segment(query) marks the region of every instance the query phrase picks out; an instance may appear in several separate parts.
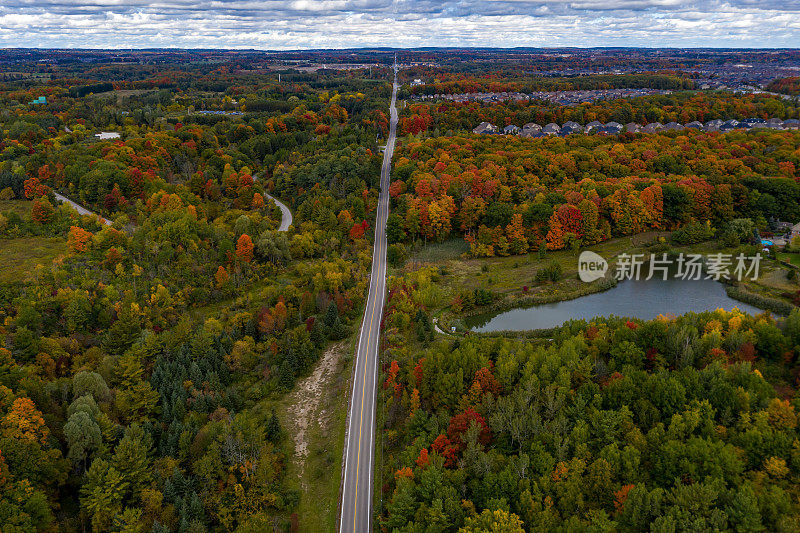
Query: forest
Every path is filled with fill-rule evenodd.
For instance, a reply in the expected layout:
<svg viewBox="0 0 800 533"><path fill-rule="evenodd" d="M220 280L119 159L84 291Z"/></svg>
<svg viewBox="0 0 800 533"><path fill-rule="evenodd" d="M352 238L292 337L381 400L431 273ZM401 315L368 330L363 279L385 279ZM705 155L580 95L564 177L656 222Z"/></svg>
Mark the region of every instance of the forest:
<svg viewBox="0 0 800 533"><path fill-rule="evenodd" d="M460 74L443 73L436 76L434 83L430 83L410 88L411 94L445 94L483 92L519 92L585 90L596 89L627 88L684 89L692 89L694 85L690 78L660 73L613 75L593 75L564 78L544 78L540 77L504 79L496 75L464 76Z"/></svg>
<svg viewBox="0 0 800 533"><path fill-rule="evenodd" d="M383 532L443 531L474 532L573 531L797 531L800 527L800 477L797 386L800 381L800 300L781 303L782 314L718 310L675 316L665 313L651 321L619 316L569 321L555 329L477 333L463 329L462 316L482 309L514 309L535 290L556 301L590 293L561 269L582 249L626 250L638 241L659 252L692 245L711 250L759 251L757 235L772 235L778 221L800 222L800 135L795 131L716 132L676 131L655 134L579 135L531 139L509 135L473 135L470 130L484 120L498 125L576 121L660 122L759 117L797 118L797 104L769 95L677 91L672 94L568 106L531 102L410 103L401 111L400 128L406 136L395 152L387 233L391 271L381 359L378 468L381 495L376 511ZM450 81L436 85L432 92L524 90L521 85L501 85L489 75L477 85L455 68ZM798 274L789 266L779 274L794 280ZM448 79L431 69L426 74Z"/></svg>
<svg viewBox="0 0 800 533"><path fill-rule="evenodd" d="M800 77L792 77L775 80L768 87L769 89L779 93L782 93L796 96L800 94Z"/></svg>
<svg viewBox="0 0 800 533"><path fill-rule="evenodd" d="M391 191L392 209L387 228L389 242L412 245L415 241L442 241L456 234L469 242L472 256L522 254L538 250L543 243L551 250L597 243L615 236L625 236L656 229L675 229L691 223L710 221L719 228L738 218L749 218L764 230L769 220L800 220L800 191L795 170L800 166L800 135L796 132L733 133L724 135L686 131L655 135L627 134L616 136L575 136L534 140L507 136L459 136L411 139L396 153Z"/></svg>
<svg viewBox="0 0 800 533"><path fill-rule="evenodd" d="M342 455L353 354L369 286L382 154L388 132L392 52L380 50L262 53L171 50L62 52L50 59L40 51L7 51L0 67L0 437L0 532L93 532L158 533L335 531L337 527ZM782 303L785 317L720 310L648 321L618 317L573 322L544 333L491 335L441 331L443 308L452 316L493 304L497 261L515 261L513 269L592 246L645 235L667 236L672 243L754 248L754 235L770 235L779 221L800 222L800 135L797 131L675 132L533 139L470 133L481 120L501 125L574 121L663 122L756 117L800 118L797 105L770 95L694 92L695 78L684 69L743 59L732 50L705 57L673 51L664 55L591 50L597 72L576 76L552 71L580 68L588 55L557 59L548 51L400 51L404 82L423 75L436 81L400 91L398 141L392 167L387 233L389 274L380 348L374 522L375 531L654 531L799 531L800 437L795 393L800 375L800 291ZM566 106L542 103L419 103L411 95L435 92L601 89L612 87L663 87L673 94ZM477 271L471 286L454 291L442 250ZM546 289L563 276L555 259L531 279ZM288 206L294 219L289 231L279 231L282 215L272 196ZM760 62L792 60L796 52L754 53ZM621 74L602 73L634 61L636 68ZM792 82L784 80L770 90L792 92ZM63 196L91 211L80 215Z"/></svg>
<svg viewBox="0 0 800 533"><path fill-rule="evenodd" d="M800 311L779 323L766 314L755 316L721 310L645 322L621 318L569 322L554 332L551 340L475 336L430 342L423 331L405 319L404 303L407 293L424 293L431 276L416 272L397 281L395 307L389 316L382 391L382 527L390 531L654 531L796 531L800 525L797 482L800 473L796 386L800 348ZM429 347L418 349L420 338Z"/></svg>
<svg viewBox="0 0 800 533"><path fill-rule="evenodd" d="M0 88L0 255L17 266L0 284L0 522L3 533L44 531L147 532L306 530L335 521L336 493L326 502L327 515L303 492L284 406L297 381L307 376L324 351L353 335L365 295L380 162L376 140L387 133L388 78L375 69L375 78L327 72L298 81L238 73L228 64L196 79L182 63L143 68L116 64L85 69L81 79L54 76L47 82L9 81ZM284 199L295 220L288 233L277 232L281 214L266 194ZM101 216L81 215L55 198L57 191ZM94 134L101 131L119 132L119 139L100 140ZM50 262L37 259L54 247ZM200 115L199 110L220 111L218 115ZM29 103L45 95L46 105Z"/></svg>

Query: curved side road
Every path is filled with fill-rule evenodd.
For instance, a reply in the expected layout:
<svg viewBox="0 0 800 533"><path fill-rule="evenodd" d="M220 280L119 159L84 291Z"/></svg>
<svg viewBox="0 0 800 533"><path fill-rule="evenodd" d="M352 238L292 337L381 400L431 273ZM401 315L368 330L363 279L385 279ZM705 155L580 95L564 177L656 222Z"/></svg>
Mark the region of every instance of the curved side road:
<svg viewBox="0 0 800 533"><path fill-rule="evenodd" d="M113 223L112 222L93 212L80 205L66 197L54 191L53 192L55 197L58 202L63 203L67 203L81 215L92 215L97 216L102 223L109 226Z"/></svg>
<svg viewBox="0 0 800 533"><path fill-rule="evenodd" d="M289 208L283 203L274 197L264 191L264 195L271 200L278 206L281 211L282 215L281 223L277 231L282 232L287 232L293 221L293 217L291 212ZM259 179L257 175L253 174L253 179L257 181Z"/></svg>
<svg viewBox="0 0 800 533"><path fill-rule="evenodd" d="M54 191L54 195L57 201L61 203L67 203L81 215L93 215L98 217L102 223L109 226L113 224L111 221L102 217L64 196ZM293 217L289 208L283 203L277 199L266 193L265 194L266 197L274 202L280 208L282 215L281 223L277 231L282 232L287 232L293 221Z"/></svg>
<svg viewBox="0 0 800 533"><path fill-rule="evenodd" d="M289 208L283 203L269 194L264 193L266 197L274 202L278 206L281 211L282 215L281 223L277 231L282 232L287 232L293 221L293 217L291 212Z"/></svg>
<svg viewBox="0 0 800 533"><path fill-rule="evenodd" d="M389 188L391 163L395 142L398 117L395 105L398 88L396 59L395 61L393 89L390 107L390 127L381 172L381 186L376 217L374 248L369 292L357 348L344 455L340 532L369 532L372 527L372 486L374 455L377 367L381 322L385 300L386 284L386 225L389 209Z"/></svg>

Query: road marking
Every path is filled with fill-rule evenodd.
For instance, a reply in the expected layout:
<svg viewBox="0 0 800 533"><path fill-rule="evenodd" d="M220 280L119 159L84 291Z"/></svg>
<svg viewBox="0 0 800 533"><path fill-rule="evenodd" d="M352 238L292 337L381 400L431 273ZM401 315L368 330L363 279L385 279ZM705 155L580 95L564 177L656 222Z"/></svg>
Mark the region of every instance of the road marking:
<svg viewBox="0 0 800 533"><path fill-rule="evenodd" d="M364 363L361 404L359 428L359 433L357 449L356 472L356 479L354 501L354 509L353 526L355 531L357 512L357 506L358 486L360 470L360 453L363 425L363 419L364 401L366 388L367 365L369 357L369 349L374 322L375 306L373 302L369 329L367 339L367 344L365 354Z"/></svg>
<svg viewBox="0 0 800 533"><path fill-rule="evenodd" d="M386 250L388 245L385 233L386 221L381 219L381 215L388 216L389 205L388 186L390 182L391 158L390 153L385 153L380 182L381 188L376 216L376 239L374 245L374 254L372 266L372 273L364 315L364 321L369 317L369 329L362 323L355 363L356 375L353 384L352 399L356 400L357 374L360 356L364 358L363 368L362 387L356 467L356 479L355 483L353 529L356 529L358 508L358 488L360 477L360 455L363 432L363 418L367 372L370 362L374 363L373 372L373 386L371 390L373 394L373 403L378 382L377 378L378 364L377 356L380 334L380 324L385 303L386 277ZM352 415L353 404L351 402L351 414L349 418L345 457L343 492L347 491L348 464L350 463L351 441L354 419ZM374 457L374 450L370 449L369 458L368 496L366 512L368 521L371 517L371 475ZM397 113L395 107L398 86L395 80L390 107L390 121L396 131L397 121ZM370 358L371 339L375 325L375 310L379 310L375 347L376 353L375 358ZM374 431L375 409L374 403L371 410L370 431ZM367 344L362 350L364 330L368 331ZM341 533L345 530L344 516L341 517L339 530ZM391 142L393 155L396 133L388 138Z"/></svg>
<svg viewBox="0 0 800 533"><path fill-rule="evenodd" d="M374 324L375 310L377 306L378 295L380 291L376 290L374 299L371 303L372 307L364 359L363 370L362 391L359 428L359 435L357 449L356 472L356 479L354 499L354 506L353 529L355 531L357 518L358 494L360 471L360 456L363 427L363 416L366 387L367 368L369 360L372 335ZM375 256L372 260L376 261L375 266L379 272L383 269L383 239L379 236L377 236ZM377 281L380 287L381 280ZM376 215L380 215L379 211ZM375 384L377 388L377 380Z"/></svg>

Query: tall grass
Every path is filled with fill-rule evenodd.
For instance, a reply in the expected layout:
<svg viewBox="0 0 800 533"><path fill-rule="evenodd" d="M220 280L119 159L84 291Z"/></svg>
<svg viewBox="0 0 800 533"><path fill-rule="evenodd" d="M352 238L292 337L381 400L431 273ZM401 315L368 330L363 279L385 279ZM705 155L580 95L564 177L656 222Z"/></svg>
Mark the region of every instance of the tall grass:
<svg viewBox="0 0 800 533"><path fill-rule="evenodd" d="M780 315L785 316L789 315L795 307L784 301L750 292L740 287L731 285L726 287L726 292L729 297L756 307L763 309L768 310Z"/></svg>

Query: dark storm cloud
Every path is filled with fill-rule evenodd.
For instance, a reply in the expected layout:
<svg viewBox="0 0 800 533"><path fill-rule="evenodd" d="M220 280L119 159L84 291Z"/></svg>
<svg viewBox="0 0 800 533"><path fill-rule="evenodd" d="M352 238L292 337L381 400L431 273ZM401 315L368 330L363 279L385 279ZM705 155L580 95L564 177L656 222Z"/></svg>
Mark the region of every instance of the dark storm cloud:
<svg viewBox="0 0 800 533"><path fill-rule="evenodd" d="M749 46L800 47L800 0L750 0L687 2L679 0L563 0L547 1L525 0L470 1L394 0L216 0L155 2L144 0L95 0L76 2L65 0L4 0L0 7L0 46L81 47L204 47L289 49L299 48L370 46L585 46L608 45L650 46Z"/></svg>

